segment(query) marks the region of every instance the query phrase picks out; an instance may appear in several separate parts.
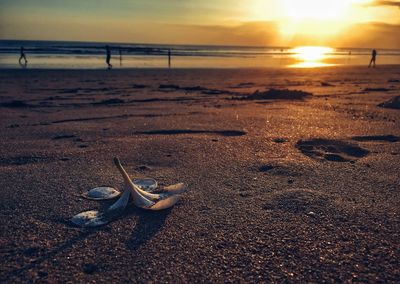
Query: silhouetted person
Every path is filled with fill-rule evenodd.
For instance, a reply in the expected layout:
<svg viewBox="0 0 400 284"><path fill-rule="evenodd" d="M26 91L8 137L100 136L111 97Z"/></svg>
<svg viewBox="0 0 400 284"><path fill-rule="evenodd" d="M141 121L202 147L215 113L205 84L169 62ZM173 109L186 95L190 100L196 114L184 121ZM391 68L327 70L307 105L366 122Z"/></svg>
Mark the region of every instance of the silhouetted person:
<svg viewBox="0 0 400 284"><path fill-rule="evenodd" d="M108 69L112 69L112 65L110 64L111 58L111 51L109 46L107 44L106 49L106 62L108 66Z"/></svg>
<svg viewBox="0 0 400 284"><path fill-rule="evenodd" d="M122 51L120 46L119 48L119 56L120 66L122 66Z"/></svg>
<svg viewBox="0 0 400 284"><path fill-rule="evenodd" d="M352 59L352 52L351 49L348 53L347 63L350 64L350 62Z"/></svg>
<svg viewBox="0 0 400 284"><path fill-rule="evenodd" d="M26 65L28 61L27 61L24 48L25 47L21 46L20 51L20 53L19 64L22 65L21 60L24 59L24 64Z"/></svg>
<svg viewBox="0 0 400 284"><path fill-rule="evenodd" d="M171 67L171 49L168 49L168 65L170 69Z"/></svg>
<svg viewBox="0 0 400 284"><path fill-rule="evenodd" d="M372 52L372 57L370 63L368 67L369 69L371 66L372 64L374 69L376 67L376 63L377 51L374 49Z"/></svg>

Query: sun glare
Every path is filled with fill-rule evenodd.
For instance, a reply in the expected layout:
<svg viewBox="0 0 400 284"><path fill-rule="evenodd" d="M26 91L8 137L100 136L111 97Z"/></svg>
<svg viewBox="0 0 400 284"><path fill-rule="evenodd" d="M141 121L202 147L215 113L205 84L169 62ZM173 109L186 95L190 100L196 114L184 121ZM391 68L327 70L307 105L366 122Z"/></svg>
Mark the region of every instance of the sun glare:
<svg viewBox="0 0 400 284"><path fill-rule="evenodd" d="M289 19L294 20L339 20L343 18L345 13L350 9L352 5L359 3L369 2L366 0L283 0L284 10L286 11L286 15Z"/></svg>
<svg viewBox="0 0 400 284"><path fill-rule="evenodd" d="M292 37L295 34L309 34L321 36L325 36L332 35L337 33L350 24L357 15L356 10L357 5L370 2L370 0L282 0L283 18L281 22L281 30L282 34L288 37Z"/></svg>
<svg viewBox="0 0 400 284"><path fill-rule="evenodd" d="M295 0L284 0L283 2L288 19L289 18L293 20L314 19L335 19L339 17L344 11L348 1L335 0L335 1L308 0L301 0L303 1Z"/></svg>
<svg viewBox="0 0 400 284"><path fill-rule="evenodd" d="M301 46L303 47L298 47L291 50L293 56L298 62L290 67L303 68L312 68L317 67L332 66L324 62L328 55L335 50L329 47L309 46Z"/></svg>

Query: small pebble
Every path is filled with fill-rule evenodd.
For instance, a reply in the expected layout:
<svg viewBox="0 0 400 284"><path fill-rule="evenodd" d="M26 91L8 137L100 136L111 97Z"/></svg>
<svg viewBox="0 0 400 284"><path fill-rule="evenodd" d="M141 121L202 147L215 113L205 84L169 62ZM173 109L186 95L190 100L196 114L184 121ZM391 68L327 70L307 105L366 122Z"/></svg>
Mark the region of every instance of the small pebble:
<svg viewBox="0 0 400 284"><path fill-rule="evenodd" d="M308 216L315 217L316 215L316 213L311 211L307 213Z"/></svg>

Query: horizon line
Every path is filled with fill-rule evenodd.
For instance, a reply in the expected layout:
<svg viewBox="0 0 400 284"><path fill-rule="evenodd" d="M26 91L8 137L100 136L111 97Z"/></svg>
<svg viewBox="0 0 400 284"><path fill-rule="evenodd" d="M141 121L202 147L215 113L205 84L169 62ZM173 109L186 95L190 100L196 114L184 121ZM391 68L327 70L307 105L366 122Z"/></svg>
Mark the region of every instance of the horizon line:
<svg viewBox="0 0 400 284"><path fill-rule="evenodd" d="M336 49L353 49L366 50L377 49L390 51L393 50L399 51L400 49L371 47L366 47L362 48L358 47L339 47L324 45L310 45L310 44L291 46L278 46L270 45L272 46L264 45L265 46L259 45L231 45L209 44L184 44L154 43L122 42L116 41L118 42L97 41L87 40L89 41L75 40L46 40L40 39L36 40L32 39L6 39L0 38L0 42L3 41L11 41L42 42L59 42L82 43L89 43L108 44L112 44L135 45L154 45L163 46L161 45L168 46L182 46L205 47L227 47L250 48L262 48L285 49L290 49L303 46L325 46L330 47Z"/></svg>

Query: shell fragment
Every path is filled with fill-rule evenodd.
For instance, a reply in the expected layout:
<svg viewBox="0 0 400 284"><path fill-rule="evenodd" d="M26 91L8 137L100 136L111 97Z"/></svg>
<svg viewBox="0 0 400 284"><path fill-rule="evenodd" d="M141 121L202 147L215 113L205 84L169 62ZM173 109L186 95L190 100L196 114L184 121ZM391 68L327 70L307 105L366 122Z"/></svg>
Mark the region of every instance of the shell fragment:
<svg viewBox="0 0 400 284"><path fill-rule="evenodd" d="M113 199L121 195L121 192L111 187L98 187L90 190L82 194L83 197L87 199L99 201L104 200L108 200Z"/></svg>
<svg viewBox="0 0 400 284"><path fill-rule="evenodd" d="M91 210L93 211L86 211L78 214L74 216L71 220L72 223L78 226L83 227L96 227L104 225L108 223L110 221L107 221L103 214L96 210Z"/></svg>
<svg viewBox="0 0 400 284"><path fill-rule="evenodd" d="M157 181L151 178L147 178L143 179L137 179L133 180L133 183L141 189L147 191L147 192L151 192L157 189L158 185Z"/></svg>

